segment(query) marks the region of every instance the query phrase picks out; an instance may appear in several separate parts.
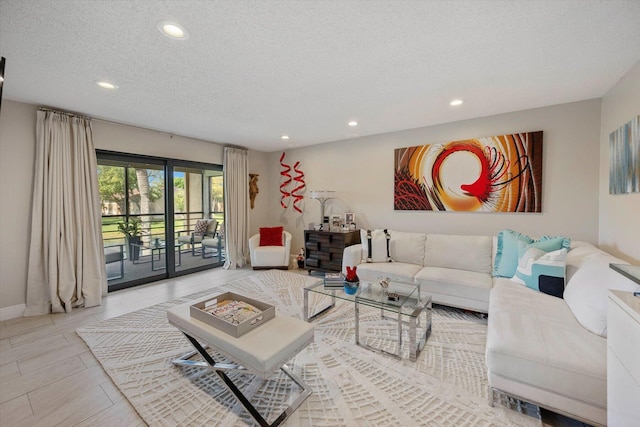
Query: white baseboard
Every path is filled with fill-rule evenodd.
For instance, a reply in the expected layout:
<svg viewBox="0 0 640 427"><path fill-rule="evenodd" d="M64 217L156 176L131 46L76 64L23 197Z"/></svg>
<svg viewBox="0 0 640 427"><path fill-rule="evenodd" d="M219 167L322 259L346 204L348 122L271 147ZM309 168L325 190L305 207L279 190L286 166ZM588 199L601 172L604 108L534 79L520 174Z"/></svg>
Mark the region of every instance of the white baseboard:
<svg viewBox="0 0 640 427"><path fill-rule="evenodd" d="M8 307L0 308L0 321L3 321L16 318L24 316L23 315L27 304L21 304L17 305Z"/></svg>

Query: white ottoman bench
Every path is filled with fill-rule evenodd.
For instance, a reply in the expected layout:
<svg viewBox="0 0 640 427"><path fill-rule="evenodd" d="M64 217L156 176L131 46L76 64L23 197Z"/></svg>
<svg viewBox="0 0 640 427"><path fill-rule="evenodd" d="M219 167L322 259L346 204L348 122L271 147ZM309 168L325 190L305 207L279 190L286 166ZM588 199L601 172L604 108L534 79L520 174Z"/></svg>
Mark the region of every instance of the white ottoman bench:
<svg viewBox="0 0 640 427"><path fill-rule="evenodd" d="M172 362L178 365L197 366L213 370L240 401L260 426L277 426L286 420L306 399L311 393L311 389L284 364L314 340L313 325L301 320L278 315L240 337L235 338L218 329L192 317L190 313L190 306L199 302L211 299L211 295L195 301L173 307L167 311L168 321L182 332L192 344L195 350ZM297 399L288 407L270 424L265 419L225 373L225 371L243 371L258 375L262 378L267 378L281 369L302 390ZM205 347L210 347L223 354L239 365L216 363ZM189 359L198 352L206 361L194 361Z"/></svg>

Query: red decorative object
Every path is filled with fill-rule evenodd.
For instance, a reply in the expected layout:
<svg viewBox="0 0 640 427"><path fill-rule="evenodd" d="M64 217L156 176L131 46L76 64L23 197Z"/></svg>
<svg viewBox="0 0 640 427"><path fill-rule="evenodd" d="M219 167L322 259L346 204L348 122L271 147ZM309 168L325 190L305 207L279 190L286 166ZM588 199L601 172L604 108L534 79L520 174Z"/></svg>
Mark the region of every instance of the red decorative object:
<svg viewBox="0 0 640 427"><path fill-rule="evenodd" d="M291 183L292 179L290 172L291 170L291 166L284 163L285 153L284 151L280 158L280 164L282 168L280 173L281 177L280 189L281 195L281 200L280 202L283 209L287 209L290 199L291 193L286 190L286 187Z"/></svg>
<svg viewBox="0 0 640 427"><path fill-rule="evenodd" d="M304 197L301 193L305 188L306 186L304 179L304 173L299 169L300 165L299 161L295 163L293 168L296 173L296 177L292 179L298 184L291 192L291 196L293 197L293 207L298 213L302 213L301 207L299 206Z"/></svg>
<svg viewBox="0 0 640 427"><path fill-rule="evenodd" d="M352 266L354 267L347 266L346 269L347 270L346 279L349 282L355 282L359 281L359 279L356 273L357 267L358 266Z"/></svg>
<svg viewBox="0 0 640 427"><path fill-rule="evenodd" d="M283 246L283 226L277 227L261 227L259 230L260 239L259 246Z"/></svg>

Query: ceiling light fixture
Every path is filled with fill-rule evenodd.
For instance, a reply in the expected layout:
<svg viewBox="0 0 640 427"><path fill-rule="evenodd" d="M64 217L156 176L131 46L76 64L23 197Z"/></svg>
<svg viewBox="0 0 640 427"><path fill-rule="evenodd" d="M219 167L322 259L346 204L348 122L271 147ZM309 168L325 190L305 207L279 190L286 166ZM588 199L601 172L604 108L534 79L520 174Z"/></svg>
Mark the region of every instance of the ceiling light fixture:
<svg viewBox="0 0 640 427"><path fill-rule="evenodd" d="M288 140L291 138L287 135L282 135L281 138L283 140Z"/></svg>
<svg viewBox="0 0 640 427"><path fill-rule="evenodd" d="M462 100L458 99L451 101L450 104L452 106L458 106L462 104L463 102Z"/></svg>
<svg viewBox="0 0 640 427"><path fill-rule="evenodd" d="M348 123L349 126L354 127L358 125L358 122L354 120L350 121Z"/></svg>
<svg viewBox="0 0 640 427"><path fill-rule="evenodd" d="M117 88L119 87L114 84L107 81L97 81L96 84L101 87L105 89L114 90L119 89Z"/></svg>
<svg viewBox="0 0 640 427"><path fill-rule="evenodd" d="M182 26L174 22L166 21L160 21L157 26L158 30L164 35L173 39L182 40L189 38L189 35L186 29Z"/></svg>

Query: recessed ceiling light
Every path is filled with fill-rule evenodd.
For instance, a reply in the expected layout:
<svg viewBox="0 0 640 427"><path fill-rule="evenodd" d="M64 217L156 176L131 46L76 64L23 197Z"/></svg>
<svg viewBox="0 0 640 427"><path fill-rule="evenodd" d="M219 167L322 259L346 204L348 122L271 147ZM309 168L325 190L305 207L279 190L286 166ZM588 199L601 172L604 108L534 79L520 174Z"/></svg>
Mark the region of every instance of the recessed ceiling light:
<svg viewBox="0 0 640 427"><path fill-rule="evenodd" d="M162 21L158 23L157 27L162 33L168 37L175 39L183 40L188 39L189 35L184 27L174 22L166 21Z"/></svg>
<svg viewBox="0 0 640 427"><path fill-rule="evenodd" d="M283 140L288 140L291 138L287 135L282 135L281 138Z"/></svg>
<svg viewBox="0 0 640 427"><path fill-rule="evenodd" d="M462 100L458 99L451 101L450 104L452 106L458 106L462 104L463 102Z"/></svg>
<svg viewBox="0 0 640 427"><path fill-rule="evenodd" d="M358 122L356 121L349 121L348 124L349 126L354 127L358 125Z"/></svg>
<svg viewBox="0 0 640 427"><path fill-rule="evenodd" d="M118 86L117 86L112 83L105 81L97 81L96 84L101 87L105 89L113 90L118 89Z"/></svg>

